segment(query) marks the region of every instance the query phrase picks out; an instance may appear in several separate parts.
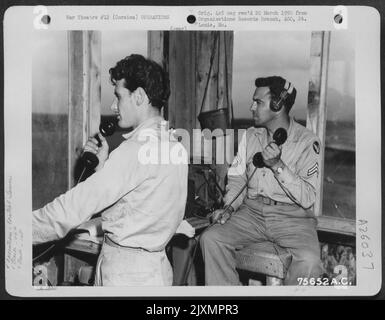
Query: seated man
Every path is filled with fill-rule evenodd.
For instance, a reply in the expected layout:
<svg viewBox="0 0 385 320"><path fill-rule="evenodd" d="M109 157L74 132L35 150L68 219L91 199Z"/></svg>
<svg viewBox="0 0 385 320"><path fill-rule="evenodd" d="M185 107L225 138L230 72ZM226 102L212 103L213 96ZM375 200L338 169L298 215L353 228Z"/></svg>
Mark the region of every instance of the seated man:
<svg viewBox="0 0 385 320"><path fill-rule="evenodd" d="M317 192L316 188L319 177L320 153L320 142L316 135L289 117L289 113L295 101L296 89L283 78L275 76L255 79L255 89L251 108L256 128L249 128L243 136L238 147L238 152L228 172L228 185L224 200L226 209L246 182L248 187L231 205L228 210L220 209L214 212L213 220L219 222L202 235L200 242L205 264L205 285L240 285L239 277L235 267L235 247L246 246L256 242L269 241L290 251L293 257L284 283L288 285L298 285L297 277L319 277L322 273L319 244L316 229L316 219L313 212L313 207ZM283 146L278 146L273 140L273 134L278 127L286 129L288 137ZM254 169L253 156L261 151L264 164L248 181Z"/></svg>
<svg viewBox="0 0 385 320"><path fill-rule="evenodd" d="M175 233L183 218L187 195L187 181L188 165L187 152L176 139L171 139L166 123L160 113L169 96L169 81L167 75L158 64L139 55L133 54L118 62L116 66L110 69L110 76L114 86L115 99L111 108L116 113L119 126L123 128L134 127L133 131L124 135L125 141L108 156L108 145L105 138L99 134L103 146L98 148L96 138L90 138L85 147L85 151L93 152L99 158L99 163L94 174L42 208L33 212L32 223L34 244L55 240L63 237L72 229L102 210L102 227L105 233L105 240L98 260L95 284L108 286L151 285L172 285L172 270L165 253L165 246ZM163 157L166 152L170 157L165 162Z"/></svg>

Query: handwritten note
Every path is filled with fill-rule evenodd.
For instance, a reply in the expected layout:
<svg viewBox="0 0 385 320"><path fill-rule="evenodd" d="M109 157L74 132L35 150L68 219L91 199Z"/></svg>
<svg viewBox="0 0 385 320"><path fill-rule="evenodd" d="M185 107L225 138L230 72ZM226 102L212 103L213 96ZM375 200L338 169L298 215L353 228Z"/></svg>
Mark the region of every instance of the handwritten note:
<svg viewBox="0 0 385 320"><path fill-rule="evenodd" d="M373 259L374 261L374 254L371 248L370 241L371 243L371 238L369 237L368 222L367 220L359 220L358 222L358 226L359 246L362 251L361 252L362 258L364 259L365 263L366 264L362 267L365 269L373 270L375 269Z"/></svg>
<svg viewBox="0 0 385 320"><path fill-rule="evenodd" d="M17 270L21 269L23 262L23 237L24 237L22 229L16 225L13 213L12 200L13 195L12 186L12 176L8 176L6 180L5 189L5 218L6 241L5 239L6 245L5 249L6 251L5 255L6 269L9 270Z"/></svg>

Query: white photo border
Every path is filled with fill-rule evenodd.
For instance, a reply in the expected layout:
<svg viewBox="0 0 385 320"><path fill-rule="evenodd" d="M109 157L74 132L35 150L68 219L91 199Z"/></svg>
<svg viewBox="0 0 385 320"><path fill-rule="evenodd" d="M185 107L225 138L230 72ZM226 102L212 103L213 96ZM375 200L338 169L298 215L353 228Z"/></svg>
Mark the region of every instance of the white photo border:
<svg viewBox="0 0 385 320"><path fill-rule="evenodd" d="M121 287L57 287L45 289L37 289L32 286L32 236L31 225L32 197L32 150L31 141L32 87L31 34L36 26L35 22L40 13L33 6L8 7L4 17L4 149L5 236L5 270L6 290L10 295L23 297L122 296L132 297L150 296L263 296L369 296L377 294L381 288L381 273L382 269L381 250L381 98L380 75L380 14L374 7L352 6L345 7L348 16L346 28L354 32L356 36L355 50L356 146L356 227L357 285L344 287L302 287L298 286L266 287ZM202 28L187 23L186 17L200 10L216 11L222 8L217 6L197 7L83 6L46 6L47 12L52 19L48 30L121 30L125 29L138 30L216 30ZM233 22L219 30L295 30L322 31L335 30L334 18L336 6L290 6L291 10L308 11L308 22L301 24L285 25L281 23L263 24ZM133 14L166 14L170 16L170 20L150 20L146 23L119 21L107 24L100 21L71 21L66 19L66 15L100 15L105 13L124 12L128 11ZM266 6L244 6L241 10L254 9L264 10L273 8ZM366 239L360 229L360 221L366 221L366 234L371 240ZM223 6L223 8L237 11L240 7ZM283 10L288 7L273 6L275 10ZM368 257L368 249L374 254Z"/></svg>

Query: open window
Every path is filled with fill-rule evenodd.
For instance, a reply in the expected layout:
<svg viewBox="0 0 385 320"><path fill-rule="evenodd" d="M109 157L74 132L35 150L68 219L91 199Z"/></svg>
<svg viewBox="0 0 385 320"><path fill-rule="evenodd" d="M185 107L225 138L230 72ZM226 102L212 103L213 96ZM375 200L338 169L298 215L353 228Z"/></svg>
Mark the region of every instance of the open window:
<svg viewBox="0 0 385 320"><path fill-rule="evenodd" d="M147 31L48 31L33 33L34 40L32 80L32 186L33 209L38 209L69 189L76 183L75 174L75 168L84 144L90 135L95 134L98 130L101 117L111 117L111 112L109 108L113 99L113 88L109 80L109 68L113 67L117 61L132 53L147 54ZM122 140L121 135L123 130L118 130L112 137L108 137L111 149L115 148Z"/></svg>
<svg viewBox="0 0 385 320"><path fill-rule="evenodd" d="M33 32L32 72L32 201L33 209L38 209L68 189L68 173L69 169L68 152L68 118L69 114L68 103L69 90L68 85L68 37L66 31L53 31L49 32Z"/></svg>
<svg viewBox="0 0 385 320"><path fill-rule="evenodd" d="M208 76L211 48L216 32L140 31L101 32L97 31L56 31L36 34L33 69L33 114L32 118L33 176L33 209L37 209L75 185L74 168L84 144L89 136L98 132L100 117L113 117L109 108L113 98L108 71L119 60L132 53L147 55L164 66L169 72L172 92L164 115L175 128L183 128L190 132L200 126L197 117L202 108L202 97L207 86L209 99L206 104L216 108L220 100L228 107L234 106L233 128L237 129L251 126L252 122L247 120L256 76L279 75L291 80L297 88L298 94L293 115L300 122L315 132L324 144L320 191L315 209L319 219L319 230L338 235L355 236L355 134L354 59L353 35L340 32L238 32L222 32L219 38L225 50L218 50L215 62L219 64L212 74ZM111 138L112 149L121 142L121 130ZM226 166L216 167L221 177L226 172ZM228 92L219 89L229 80Z"/></svg>
<svg viewBox="0 0 385 320"><path fill-rule="evenodd" d="M355 230L356 208L356 200L355 131L355 76L354 33L346 31L331 32L329 56L329 63L326 104L327 106L325 146L325 154L323 184L322 216L325 222L325 230L337 228L347 234L353 234Z"/></svg>
<svg viewBox="0 0 385 320"><path fill-rule="evenodd" d="M251 96L254 89L253 85L255 77L260 76L280 75L290 80L297 88L296 102L291 113L297 121L309 128L319 136L324 146L324 160L321 171L322 176L319 195L315 207L315 212L318 217L320 230L340 234L355 235L355 112L354 81L354 47L353 36L347 32L301 32L252 31L234 33L233 99L234 103L235 127L244 128L254 125L249 119L250 113Z"/></svg>
<svg viewBox="0 0 385 320"><path fill-rule="evenodd" d="M108 69L123 57L133 52L144 54L165 65L171 75L172 94L165 115L174 126L190 130L198 126L197 117L200 105L196 93L199 89L199 81L195 82L198 71L192 68L200 62L191 52L198 52L203 43L199 33L127 31L114 32L84 31L34 33L33 72L33 114L32 118L33 148L33 209L38 208L65 191L74 184L73 167L88 136L98 131L100 117L111 117L112 88L108 78ZM232 98L234 107L235 127L246 127L252 124L244 120L249 114L250 97L253 90L253 80L256 74L264 75L276 73L290 79L299 90L293 116L316 132L324 143L325 149L321 194L316 207L322 230L353 235L355 214L355 127L354 58L353 35L348 32L272 32L239 32L233 34L234 40L232 83ZM119 132L112 138L114 147L119 145Z"/></svg>

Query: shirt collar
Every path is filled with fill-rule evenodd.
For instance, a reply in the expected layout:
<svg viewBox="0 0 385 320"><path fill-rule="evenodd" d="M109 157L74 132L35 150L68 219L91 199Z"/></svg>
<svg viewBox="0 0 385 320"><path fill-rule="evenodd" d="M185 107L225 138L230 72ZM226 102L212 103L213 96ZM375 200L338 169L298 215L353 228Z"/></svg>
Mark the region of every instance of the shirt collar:
<svg viewBox="0 0 385 320"><path fill-rule="evenodd" d="M122 136L124 139L128 139L139 133L141 130L153 127L160 128L162 121L166 121L165 120L162 116L155 116L148 119L143 122L132 131L128 133L122 135Z"/></svg>
<svg viewBox="0 0 385 320"><path fill-rule="evenodd" d="M287 132L287 139L291 139L294 132L295 121L293 117L289 116L289 126ZM266 140L267 138L267 129L265 129L263 130L263 134L265 138ZM262 132L257 130L255 133L256 136L259 136L261 133Z"/></svg>
<svg viewBox="0 0 385 320"><path fill-rule="evenodd" d="M293 117L289 116L291 117L289 117L290 119L289 127L287 133L287 137L289 140L289 138L291 139L294 132L294 122L295 122Z"/></svg>

